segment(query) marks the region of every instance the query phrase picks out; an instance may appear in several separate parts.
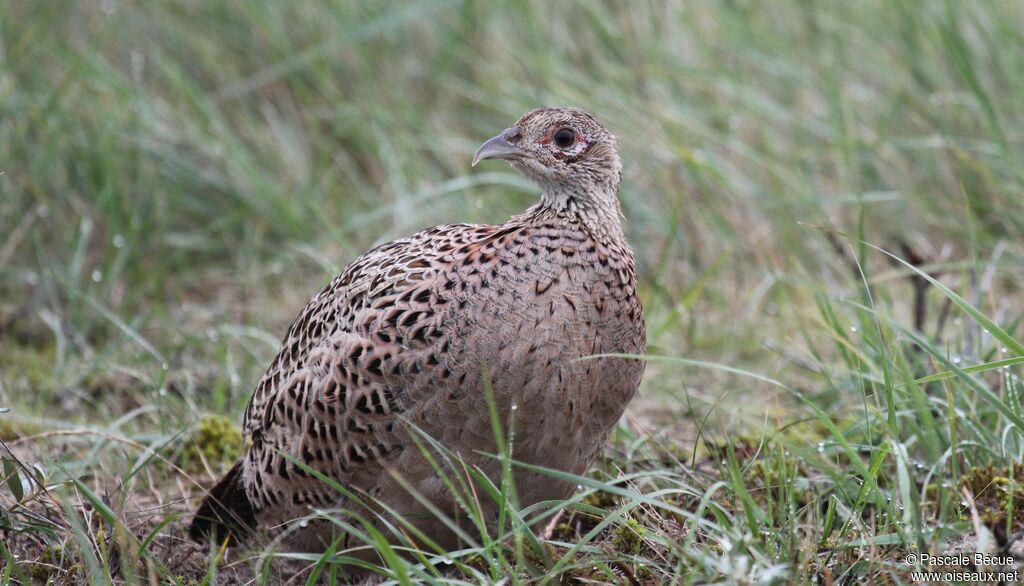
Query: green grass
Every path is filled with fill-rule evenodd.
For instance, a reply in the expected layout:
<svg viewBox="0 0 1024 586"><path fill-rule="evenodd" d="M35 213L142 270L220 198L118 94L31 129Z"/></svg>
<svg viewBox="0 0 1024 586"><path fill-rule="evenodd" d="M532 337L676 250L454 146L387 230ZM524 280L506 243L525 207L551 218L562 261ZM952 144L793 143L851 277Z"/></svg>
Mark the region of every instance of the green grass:
<svg viewBox="0 0 1024 586"><path fill-rule="evenodd" d="M571 580L685 583L910 581L906 552L1004 546L1023 526L1020 463L1024 449L1021 309L1024 305L1024 47L1019 2L600 2L584 3L416 1L390 6L377 2L17 1L0 4L0 407L4 483L0 484L1 579L184 584L279 579L284 551L225 552L192 547L182 524L223 463L232 446L198 447L192 442L210 413L237 420L287 325L307 299L361 250L425 227L446 222L499 222L533 202L534 188L505 167L467 165L477 144L538 105L577 105L594 113L619 136L625 168L622 198L628 236L636 251L651 343L646 380L604 456L547 539L540 534L554 510L518 511L505 483L481 497L502 499L505 525L461 552L403 557L385 536L367 534L394 580L541 583ZM345 553L290 557L327 581L340 579Z"/></svg>

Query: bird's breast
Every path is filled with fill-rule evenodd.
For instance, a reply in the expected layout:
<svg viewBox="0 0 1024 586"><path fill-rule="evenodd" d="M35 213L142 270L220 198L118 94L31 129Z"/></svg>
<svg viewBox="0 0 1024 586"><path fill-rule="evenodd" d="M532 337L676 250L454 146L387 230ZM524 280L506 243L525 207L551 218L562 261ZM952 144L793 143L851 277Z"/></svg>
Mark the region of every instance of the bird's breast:
<svg viewBox="0 0 1024 586"><path fill-rule="evenodd" d="M621 395L623 405L635 390L635 382L607 376L608 359L590 358L601 354L642 352L642 315L639 311L631 258L597 243L579 231L567 234L553 229L538 231L463 262L456 272L456 292L441 319L447 340L450 367L479 380L488 372L492 384L510 397L568 404L578 394Z"/></svg>

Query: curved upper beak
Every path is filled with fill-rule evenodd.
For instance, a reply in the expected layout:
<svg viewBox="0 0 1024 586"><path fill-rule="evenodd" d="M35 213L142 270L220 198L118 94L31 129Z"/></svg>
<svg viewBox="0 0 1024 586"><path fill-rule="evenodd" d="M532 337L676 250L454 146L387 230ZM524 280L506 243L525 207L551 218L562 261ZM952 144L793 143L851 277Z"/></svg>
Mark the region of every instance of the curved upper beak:
<svg viewBox="0 0 1024 586"><path fill-rule="evenodd" d="M471 166L474 166L481 161L487 159L511 159L526 157L526 151L513 144L509 141L509 137L515 136L520 130L513 127L507 129L497 136L490 139L483 143L474 156Z"/></svg>

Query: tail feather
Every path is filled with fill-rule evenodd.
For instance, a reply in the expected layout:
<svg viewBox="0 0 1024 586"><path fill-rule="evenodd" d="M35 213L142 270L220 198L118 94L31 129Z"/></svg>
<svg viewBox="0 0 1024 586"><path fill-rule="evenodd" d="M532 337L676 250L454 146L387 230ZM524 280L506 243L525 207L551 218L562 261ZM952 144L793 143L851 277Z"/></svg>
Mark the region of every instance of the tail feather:
<svg viewBox="0 0 1024 586"><path fill-rule="evenodd" d="M232 468L210 491L195 514L189 529L189 536L200 544L212 539L220 540L227 539L229 545L235 545L242 541L254 531L256 523L255 512L246 494L242 481L242 461L238 461Z"/></svg>

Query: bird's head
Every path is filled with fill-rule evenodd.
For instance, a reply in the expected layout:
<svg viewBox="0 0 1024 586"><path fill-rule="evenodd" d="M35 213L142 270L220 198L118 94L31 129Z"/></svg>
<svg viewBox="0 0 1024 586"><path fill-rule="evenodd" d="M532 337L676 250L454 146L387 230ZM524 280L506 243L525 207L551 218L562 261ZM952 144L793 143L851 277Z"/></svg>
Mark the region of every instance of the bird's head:
<svg viewBox="0 0 1024 586"><path fill-rule="evenodd" d="M579 109L566 107L556 108L548 107L533 110L522 116L515 124L484 143L476 153L472 165L487 159L505 159L516 169L539 184L549 203L558 204L560 200L584 200L591 194L615 195L621 178L621 169L615 137L591 115Z"/></svg>

